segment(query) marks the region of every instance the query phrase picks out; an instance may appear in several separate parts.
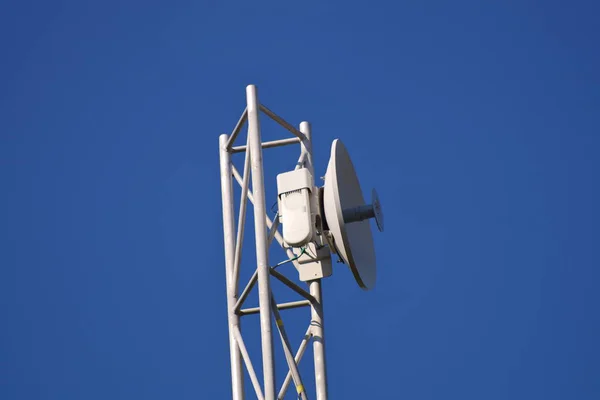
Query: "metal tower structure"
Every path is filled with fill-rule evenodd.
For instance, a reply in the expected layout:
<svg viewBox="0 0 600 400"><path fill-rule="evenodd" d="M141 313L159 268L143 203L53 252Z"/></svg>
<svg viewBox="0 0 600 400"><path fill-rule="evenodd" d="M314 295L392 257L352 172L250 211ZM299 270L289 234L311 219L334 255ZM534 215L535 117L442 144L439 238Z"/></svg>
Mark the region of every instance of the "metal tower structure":
<svg viewBox="0 0 600 400"><path fill-rule="evenodd" d="M255 85L246 87L247 106L231 134L222 134L219 138L220 164L227 298L232 394L234 400L244 400L244 364L249 375L257 398L268 400L283 399L292 381L299 398L309 399L297 366L311 341L314 354L314 369L317 400L327 400L327 383L321 278L331 274L331 259L328 241L324 229L317 229L322 220L317 212L311 217L316 228L311 241L300 251L287 246L279 230L280 222L279 214L272 220L266 212L263 160L263 149L296 144L300 144L300 154L295 169L307 169L310 173L309 192L314 211L319 209L319 190L315 187L310 124L303 121L297 129L260 103ZM255 272L241 291L239 283L246 210L248 202L253 203L256 253ZM260 314L263 386L259 381L257 374L244 342L240 319L251 314ZM289 340L280 312L284 310L299 307L310 307L310 319L304 337L295 353ZM269 265L269 248L274 239L281 245L298 271L309 269L313 275L301 280L306 281L307 289L299 285ZM292 134L291 138L262 142L259 117L261 113L271 118ZM279 388L275 379L274 336L273 328L276 329L282 344L289 371ZM275 278L304 299L299 301L279 303L274 298L270 283ZM244 308L244 303L254 285L258 285L259 308ZM241 196L237 222L235 222L233 185L234 179L241 187ZM245 152L245 160L242 175L232 164L231 155L239 152ZM245 123L249 127L246 145L233 146ZM248 189L252 178L252 190Z"/></svg>

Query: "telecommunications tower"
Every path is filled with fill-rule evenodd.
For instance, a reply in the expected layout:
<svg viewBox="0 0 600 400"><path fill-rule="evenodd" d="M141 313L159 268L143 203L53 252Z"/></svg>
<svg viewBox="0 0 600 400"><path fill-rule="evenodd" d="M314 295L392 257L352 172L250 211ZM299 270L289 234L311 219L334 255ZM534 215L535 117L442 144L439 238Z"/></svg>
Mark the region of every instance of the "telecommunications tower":
<svg viewBox="0 0 600 400"><path fill-rule="evenodd" d="M371 205L365 203L358 179L347 150L339 139L333 141L323 188L315 186L310 123L302 122L297 129L260 103L255 85L249 85L246 89L247 106L231 134L222 134L219 138L220 163L229 337L232 389L232 399L239 400L245 399L243 364L246 368L257 399L270 400L283 399L292 381L300 399L309 399L297 366L311 341L314 354L314 375L316 392L313 398L324 400L328 399L321 280L332 275L332 252L349 267L358 285L365 290L373 288L376 278L375 252L369 219L374 218L379 231L383 231L383 214L377 194L373 189ZM300 154L293 170L281 172L277 177L277 215L271 220L266 210L262 149L300 144ZM253 204L256 254L256 264L252 265L254 273L243 289L239 291L242 247L248 200ZM261 385L244 341L240 324L241 317L258 313L260 318L263 384ZM304 338L294 353L281 317L281 311L301 307L310 307L310 318ZM269 265L269 249L274 239L285 250L298 273L294 280ZM262 112L293 134L291 138L262 142L259 117ZM278 330L289 371L279 387L275 379L275 363L273 343L273 330ZM270 285L271 278L278 280L304 300L280 303L275 300ZM242 188L236 229L233 192L234 179ZM259 308L244 308L245 301L256 284L258 288ZM246 153L242 174L232 165L231 155L240 152ZM247 127L246 145L233 146L246 123ZM252 190L248 189L252 178Z"/></svg>

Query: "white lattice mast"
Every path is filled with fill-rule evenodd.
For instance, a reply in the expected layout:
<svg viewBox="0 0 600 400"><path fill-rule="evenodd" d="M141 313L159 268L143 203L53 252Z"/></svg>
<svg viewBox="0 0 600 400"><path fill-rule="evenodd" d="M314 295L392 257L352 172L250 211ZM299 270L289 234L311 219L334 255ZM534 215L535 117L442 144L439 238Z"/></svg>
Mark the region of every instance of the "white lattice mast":
<svg viewBox="0 0 600 400"><path fill-rule="evenodd" d="M373 205L365 205L352 164L341 142L334 141L324 189L315 187L310 123L303 121L297 129L260 103L255 85L246 87L247 106L231 134L220 136L219 140L224 239L232 392L232 399L240 400L245 398L243 364L249 374L256 398L268 400L283 399L292 381L300 399L308 399L298 365L310 341L313 345L316 400L327 400L327 381L321 279L332 275L331 253L335 252L344 263L348 264L360 286L369 290L374 283L375 271L374 253L368 219L375 217L381 230L383 225L380 205L375 193ZM277 178L278 198L278 212L274 220L269 219L266 210L262 149L300 144L300 155L292 171L281 171ZM243 290L239 292L239 282L247 202L253 202L256 255L255 271ZM259 313L260 317L263 385L261 385L245 345L240 324L240 317ZM310 318L303 338L294 354L281 316L281 310L310 306ZM297 271L299 280L309 286L307 290L268 264L270 247L275 239L287 254ZM293 134L291 138L262 142L259 117L262 112ZM273 328L277 330L288 366L288 373L276 390ZM297 301L277 303L270 286L270 278L278 280L303 299ZM236 231L233 193L233 179L242 187ZM250 292L257 284L260 307L242 308ZM232 165L231 154L245 152L243 175ZM246 122L248 129L246 145L233 146ZM353 243L368 243L363 249L351 249ZM252 192L248 187L252 178Z"/></svg>
<svg viewBox="0 0 600 400"><path fill-rule="evenodd" d="M310 126L306 121L297 129L259 103L256 87L251 85L246 88L247 106L231 135L221 135L219 141L226 269L228 321L229 326L233 399L239 400L244 398L242 362L246 365L257 397L272 400L283 397L292 380L300 397L308 399L297 367L310 339L317 338L313 342L316 375L317 399L327 399L327 391L320 279L310 281L307 291L268 265L269 246L274 238L283 246L283 239L279 230L279 217L272 221L266 212L262 149L300 143L301 147L300 157L297 164L298 168L310 169L312 178L312 148L310 140ZM256 271L242 292L238 290L245 216L247 200L253 202L256 248ZM260 314L262 360L264 385L261 386L245 346L239 322L240 317L256 313ZM294 355L280 316L280 310L310 306L312 318L304 338ZM273 351L272 312L276 318L275 324L283 345L290 371L282 383L277 398L276 393L275 370ZM262 111L292 133L296 137L263 143L261 137L259 115ZM275 303L270 287L271 275L301 296L304 300L280 304ZM235 177L242 190L236 235L234 216L233 181ZM242 309L243 304L249 293L257 283L260 307L251 309ZM231 161L231 153L246 152L243 175L236 170ZM247 145L243 146L232 146L246 121L248 125ZM298 270L300 260L290 247L286 250ZM330 259L316 262L314 268L327 263L331 269ZM316 204L316 192L313 179L310 190ZM252 192L248 189L250 176L252 180Z"/></svg>

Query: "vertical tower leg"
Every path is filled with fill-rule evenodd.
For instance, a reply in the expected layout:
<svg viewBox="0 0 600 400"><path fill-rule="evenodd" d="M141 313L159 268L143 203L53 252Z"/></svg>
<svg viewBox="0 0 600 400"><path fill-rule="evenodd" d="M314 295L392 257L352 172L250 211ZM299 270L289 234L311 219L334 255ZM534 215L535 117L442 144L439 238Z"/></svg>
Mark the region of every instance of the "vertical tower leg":
<svg viewBox="0 0 600 400"><path fill-rule="evenodd" d="M235 236L234 209L232 179L232 174L230 154L226 148L228 137L227 133L219 136L222 203L225 259L226 265L227 303L228 314L229 336L232 389L232 396L233 400L243 400L244 396L243 375L241 356L234 334L236 328L239 324L239 317L232 311L237 300L237 289L235 286L235 280L233 276L234 270Z"/></svg>
<svg viewBox="0 0 600 400"><path fill-rule="evenodd" d="M313 344L314 360L317 400L327 400L327 383L324 336L322 296L321 283L321 279L309 281L309 286L310 294L317 300L318 304L311 306L311 326L313 334ZM314 166L312 156L312 151L311 128L309 122L302 122L300 125L300 130L306 137L302 144L302 151L306 152L305 165L310 171L314 180Z"/></svg>
<svg viewBox="0 0 600 400"><path fill-rule="evenodd" d="M264 383L264 392L265 400L275 400L275 376L271 319L270 302L271 293L270 288L270 277L268 261L268 255L266 217L266 210L263 167L262 150L259 117L259 104L255 85L249 85L246 89L248 120L249 148L251 157L252 185L254 200L254 214L259 300Z"/></svg>
<svg viewBox="0 0 600 400"><path fill-rule="evenodd" d="M318 305L312 307L311 312L311 323L313 331L313 345L314 359L317 400L326 400L328 396L327 393L327 379L326 368L324 335L323 322L323 315L321 283L321 279L310 281L309 286L311 295L314 296L318 303Z"/></svg>

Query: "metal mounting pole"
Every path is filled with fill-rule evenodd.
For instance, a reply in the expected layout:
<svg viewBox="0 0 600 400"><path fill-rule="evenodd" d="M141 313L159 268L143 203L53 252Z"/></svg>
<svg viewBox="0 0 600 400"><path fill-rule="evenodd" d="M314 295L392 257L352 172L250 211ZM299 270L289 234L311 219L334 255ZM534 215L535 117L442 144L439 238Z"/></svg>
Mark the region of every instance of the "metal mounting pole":
<svg viewBox="0 0 600 400"><path fill-rule="evenodd" d="M262 150L259 117L259 104L256 87L250 84L246 89L248 121L248 145L251 157L252 185L254 200L254 211L255 233L260 316L264 388L265 400L275 400L275 378L273 344L271 320L271 303L270 278L268 260L268 256L265 195Z"/></svg>
<svg viewBox="0 0 600 400"><path fill-rule="evenodd" d="M323 315L321 279L309 281L310 293L317 299L318 304L313 306L311 310L311 323L313 334L313 346L315 373L315 379L317 395L317 400L325 400L328 398L327 385L326 360L325 355L325 342L323 322Z"/></svg>
<svg viewBox="0 0 600 400"><path fill-rule="evenodd" d="M237 290L234 277L235 239L234 210L231 163L230 154L227 149L228 135L224 134L219 137L220 165L222 201L224 244L226 267L227 302L229 333L230 355L232 387L232 396L233 400L243 400L244 396L243 374L241 356L235 337L235 332L239 327L239 317L234 311L234 307L237 301Z"/></svg>
<svg viewBox="0 0 600 400"><path fill-rule="evenodd" d="M322 297L321 279L309 281L309 286L310 294L315 298L316 302L312 304L311 311L311 326L313 337L313 347L317 400L327 400L327 382L324 335ZM305 135L305 139L302 144L302 151L305 156L304 162L314 179L314 166L312 156L312 151L311 128L309 122L302 122L300 125L300 131Z"/></svg>

